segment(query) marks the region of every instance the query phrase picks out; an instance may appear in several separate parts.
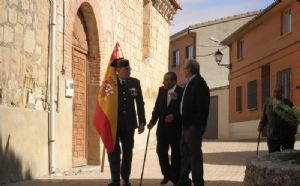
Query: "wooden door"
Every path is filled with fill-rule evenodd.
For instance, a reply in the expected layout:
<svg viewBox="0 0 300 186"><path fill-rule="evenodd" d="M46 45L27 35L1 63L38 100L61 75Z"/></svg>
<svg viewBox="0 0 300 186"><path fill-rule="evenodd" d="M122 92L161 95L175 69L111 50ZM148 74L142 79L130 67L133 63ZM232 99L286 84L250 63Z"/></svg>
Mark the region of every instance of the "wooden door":
<svg viewBox="0 0 300 186"><path fill-rule="evenodd" d="M87 76L86 78L87 71L86 66L87 68L87 55L79 51L80 50L73 49L72 62L72 76L74 83L73 111L73 135L72 140L73 150L73 166L77 166L86 165L87 161L86 159L87 129Z"/></svg>

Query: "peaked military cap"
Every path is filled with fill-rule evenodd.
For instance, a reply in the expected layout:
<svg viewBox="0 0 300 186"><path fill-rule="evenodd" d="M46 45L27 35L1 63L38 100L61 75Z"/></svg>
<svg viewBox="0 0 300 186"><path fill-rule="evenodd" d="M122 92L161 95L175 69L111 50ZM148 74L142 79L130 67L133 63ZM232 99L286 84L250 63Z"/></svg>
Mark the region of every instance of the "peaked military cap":
<svg viewBox="0 0 300 186"><path fill-rule="evenodd" d="M115 59L111 64L111 66L115 67L116 68L129 67L129 60L127 59L121 58L117 58L119 59Z"/></svg>

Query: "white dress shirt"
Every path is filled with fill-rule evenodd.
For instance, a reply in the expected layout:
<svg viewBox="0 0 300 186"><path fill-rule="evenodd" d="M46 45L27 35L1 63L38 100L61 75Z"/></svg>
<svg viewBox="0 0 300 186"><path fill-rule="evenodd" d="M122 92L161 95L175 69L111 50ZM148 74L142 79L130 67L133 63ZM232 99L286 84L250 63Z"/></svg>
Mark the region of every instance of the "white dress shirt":
<svg viewBox="0 0 300 186"><path fill-rule="evenodd" d="M176 92L175 91L176 87L176 83L172 88L168 90L167 101L167 105L168 107L171 101L171 97L170 93Z"/></svg>
<svg viewBox="0 0 300 186"><path fill-rule="evenodd" d="M195 74L193 75L189 78L185 87L184 90L181 101L180 106L180 113L182 116L182 109L183 101L185 93L186 90L188 86L190 81L197 75Z"/></svg>

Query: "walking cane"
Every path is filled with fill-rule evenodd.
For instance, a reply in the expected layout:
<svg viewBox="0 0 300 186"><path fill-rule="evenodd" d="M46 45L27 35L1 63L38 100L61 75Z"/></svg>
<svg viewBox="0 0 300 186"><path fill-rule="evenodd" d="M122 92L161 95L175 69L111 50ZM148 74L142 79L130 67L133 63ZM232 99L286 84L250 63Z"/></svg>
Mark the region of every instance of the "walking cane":
<svg viewBox="0 0 300 186"><path fill-rule="evenodd" d="M140 182L139 186L142 186L142 182L143 178L144 169L146 158L147 151L149 140L150 133L150 129L149 129L147 138L146 147L145 151L143 164L141 176Z"/></svg>
<svg viewBox="0 0 300 186"><path fill-rule="evenodd" d="M257 142L257 148L256 155L258 155L259 145L260 141L261 131L259 131Z"/></svg>

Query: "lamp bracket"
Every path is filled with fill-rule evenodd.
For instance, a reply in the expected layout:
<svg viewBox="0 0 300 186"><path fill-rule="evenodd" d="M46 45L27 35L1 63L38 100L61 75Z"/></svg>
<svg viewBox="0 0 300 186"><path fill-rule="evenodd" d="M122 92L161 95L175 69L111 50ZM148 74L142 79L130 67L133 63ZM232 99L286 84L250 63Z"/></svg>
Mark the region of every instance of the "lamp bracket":
<svg viewBox="0 0 300 186"><path fill-rule="evenodd" d="M222 66L227 68L230 69L232 68L232 65L230 64L219 64L218 62L218 66Z"/></svg>

